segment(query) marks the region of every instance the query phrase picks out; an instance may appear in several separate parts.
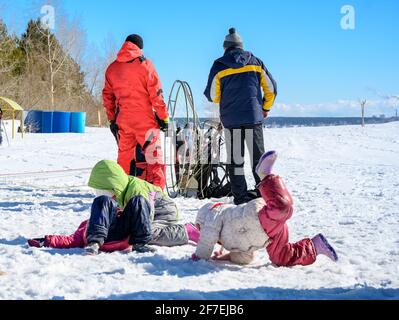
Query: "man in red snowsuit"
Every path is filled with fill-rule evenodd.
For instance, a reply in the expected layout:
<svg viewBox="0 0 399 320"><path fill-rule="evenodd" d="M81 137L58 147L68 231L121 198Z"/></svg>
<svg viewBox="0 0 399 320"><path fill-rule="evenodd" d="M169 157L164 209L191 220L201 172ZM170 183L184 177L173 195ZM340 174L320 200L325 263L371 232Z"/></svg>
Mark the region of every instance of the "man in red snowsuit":
<svg viewBox="0 0 399 320"><path fill-rule="evenodd" d="M110 127L118 142L118 162L127 174L141 178L164 189L166 182L165 174L166 170L163 160L160 137L160 130L166 131L168 123L168 112L164 101L161 83L158 75L151 61L145 58L142 53L143 41L139 35L129 35L118 54L116 60L108 67L105 77L105 86L103 90L103 101Z"/></svg>

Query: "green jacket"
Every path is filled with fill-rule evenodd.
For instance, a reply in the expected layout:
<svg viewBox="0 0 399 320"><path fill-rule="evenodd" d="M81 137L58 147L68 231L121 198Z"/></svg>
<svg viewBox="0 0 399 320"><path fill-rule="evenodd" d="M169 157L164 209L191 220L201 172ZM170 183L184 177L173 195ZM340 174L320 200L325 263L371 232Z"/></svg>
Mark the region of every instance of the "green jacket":
<svg viewBox="0 0 399 320"><path fill-rule="evenodd" d="M123 209L134 196L143 196L144 198L149 200L149 194L152 192L158 192L164 196L166 196L162 189L136 177L128 176L124 171L120 165L113 161L107 160L99 161L92 170L88 184L88 186L95 189L112 191L115 195L119 206Z"/></svg>

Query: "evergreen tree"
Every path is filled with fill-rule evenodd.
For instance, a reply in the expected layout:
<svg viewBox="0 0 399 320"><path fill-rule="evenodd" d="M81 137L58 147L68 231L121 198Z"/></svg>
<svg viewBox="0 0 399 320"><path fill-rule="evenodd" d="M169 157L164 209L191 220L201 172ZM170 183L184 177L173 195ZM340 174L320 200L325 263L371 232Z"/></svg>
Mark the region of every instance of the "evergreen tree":
<svg viewBox="0 0 399 320"><path fill-rule="evenodd" d="M68 110L72 108L76 109L81 103L82 97L87 98L88 95L84 80L85 75L81 70L80 66L73 60L68 52L68 48L63 48L55 35L48 29L43 28L39 19L35 21L31 20L28 24L27 31L21 36L21 45L30 64L34 77L40 82L40 86L39 90L46 98L39 99L40 102L53 109L61 109Z"/></svg>
<svg viewBox="0 0 399 320"><path fill-rule="evenodd" d="M5 24L0 19L0 95L8 97L18 102L26 109L44 109L74 111L86 111L89 119L96 119L98 103L89 91L85 82L86 76L81 67L71 56L70 51L74 44L63 39L61 35L55 34L43 27L39 19L29 21L26 30L19 39L14 35L10 35ZM65 31L67 40L76 38L74 33L79 31L66 29Z"/></svg>
<svg viewBox="0 0 399 320"><path fill-rule="evenodd" d="M8 95L11 91L15 90L16 81L15 78L23 74L24 70L24 56L23 51L19 48L18 44L18 40L16 36L10 36L7 29L6 25L0 19L0 95Z"/></svg>

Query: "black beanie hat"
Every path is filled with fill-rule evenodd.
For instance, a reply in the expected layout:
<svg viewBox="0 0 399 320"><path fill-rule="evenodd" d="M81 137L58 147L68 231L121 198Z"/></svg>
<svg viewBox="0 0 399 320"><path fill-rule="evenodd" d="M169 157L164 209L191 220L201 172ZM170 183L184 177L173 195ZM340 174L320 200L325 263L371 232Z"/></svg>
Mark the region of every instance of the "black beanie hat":
<svg viewBox="0 0 399 320"><path fill-rule="evenodd" d="M126 41L128 41L134 44L140 48L141 49L143 49L144 45L143 40L140 36L136 34L131 34L133 35L129 35L126 39Z"/></svg>

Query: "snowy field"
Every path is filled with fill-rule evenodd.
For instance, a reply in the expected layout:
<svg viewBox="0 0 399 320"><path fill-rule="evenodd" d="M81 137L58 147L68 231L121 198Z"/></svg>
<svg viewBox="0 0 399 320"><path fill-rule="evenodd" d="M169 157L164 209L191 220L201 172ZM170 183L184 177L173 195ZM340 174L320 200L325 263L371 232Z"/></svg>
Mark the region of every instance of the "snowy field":
<svg viewBox="0 0 399 320"><path fill-rule="evenodd" d="M278 150L280 155L274 171L283 176L294 197L296 211L289 223L291 240L297 240L323 232L336 248L341 260L336 264L321 256L315 264L307 267L277 268L270 263L263 249L253 265L243 267L221 262L192 261L188 260L196 248L190 245L174 248L158 248L157 254L102 254L98 256L84 256L81 249L66 251L50 249L30 249L26 243L27 238L53 234L71 234L80 222L88 218L94 194L86 187L89 171L74 171L46 176L23 175L9 177L4 174L89 168L102 159L115 159L117 152L114 140L108 129L88 128L86 134L27 135L24 141L17 137L8 148L6 140L0 148L0 271L5 272L0 277L0 299L399 299L399 122L380 125L371 125L363 129L357 126L306 128L278 128L265 130L266 148ZM176 201L181 209L183 222L193 221L197 210L207 202L180 198Z"/></svg>

